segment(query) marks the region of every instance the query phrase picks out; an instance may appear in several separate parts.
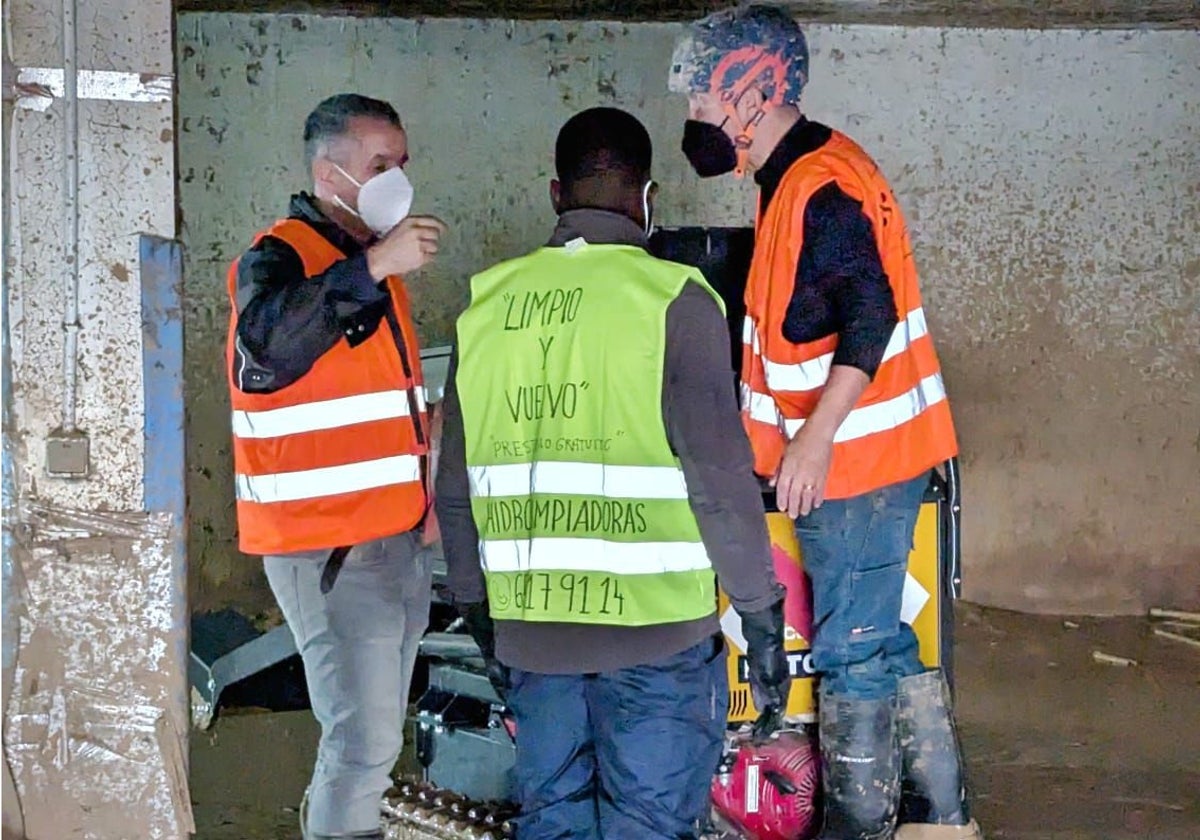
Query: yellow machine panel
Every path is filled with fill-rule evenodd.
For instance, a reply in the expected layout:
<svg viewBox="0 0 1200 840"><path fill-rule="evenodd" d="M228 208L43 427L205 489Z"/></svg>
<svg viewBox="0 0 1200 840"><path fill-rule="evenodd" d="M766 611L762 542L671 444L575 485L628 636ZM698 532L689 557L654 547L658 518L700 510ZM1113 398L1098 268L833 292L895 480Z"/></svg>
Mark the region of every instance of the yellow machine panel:
<svg viewBox="0 0 1200 840"><path fill-rule="evenodd" d="M800 720L815 720L814 683L810 652L812 611L810 590L792 520L785 513L766 513L777 577L789 589L785 604L786 644L793 678L786 714ZM921 659L931 668L941 663L941 600L943 568L941 506L938 501L926 501L922 505L915 528L913 549L909 559L902 618L912 625L919 642ZM740 620L722 591L719 595L719 614L727 642L730 695L729 723L752 721L757 715L746 674L745 647Z"/></svg>

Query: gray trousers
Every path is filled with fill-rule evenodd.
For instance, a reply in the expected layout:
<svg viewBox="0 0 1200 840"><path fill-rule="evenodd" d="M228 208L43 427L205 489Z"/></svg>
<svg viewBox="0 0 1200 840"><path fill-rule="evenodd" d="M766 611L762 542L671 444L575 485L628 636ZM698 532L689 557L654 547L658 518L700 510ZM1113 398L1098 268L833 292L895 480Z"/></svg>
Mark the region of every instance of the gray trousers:
<svg viewBox="0 0 1200 840"><path fill-rule="evenodd" d="M264 557L267 579L293 635L303 660L312 710L322 729L317 760L309 790L308 832L335 835L380 829L380 799L390 784L390 774L403 747L403 729L409 690L419 642L428 624L431 594L431 559L419 547L418 534L409 532L356 546L351 550L331 591L324 595L318 589L328 550Z"/></svg>

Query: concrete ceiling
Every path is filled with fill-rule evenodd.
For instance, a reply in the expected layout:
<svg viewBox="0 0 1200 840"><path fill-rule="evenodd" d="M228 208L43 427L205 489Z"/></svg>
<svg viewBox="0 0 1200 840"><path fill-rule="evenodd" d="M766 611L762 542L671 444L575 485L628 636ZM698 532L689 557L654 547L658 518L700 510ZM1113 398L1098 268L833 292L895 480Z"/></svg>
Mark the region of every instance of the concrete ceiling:
<svg viewBox="0 0 1200 840"><path fill-rule="evenodd" d="M826 0L822 2L783 2L799 19L811 22L1015 28L1200 28L1200 0L1005 0ZM281 12L394 17L451 17L519 19L581 19L647 21L687 20L732 3L707 0L494 0L306 0L176 0L179 11L225 11L271 13Z"/></svg>

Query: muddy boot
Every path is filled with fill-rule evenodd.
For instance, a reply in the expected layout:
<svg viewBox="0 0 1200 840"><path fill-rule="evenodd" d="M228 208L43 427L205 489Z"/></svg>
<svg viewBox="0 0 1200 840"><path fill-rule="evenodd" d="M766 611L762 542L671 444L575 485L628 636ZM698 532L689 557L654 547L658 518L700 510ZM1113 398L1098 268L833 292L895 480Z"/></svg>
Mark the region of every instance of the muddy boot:
<svg viewBox="0 0 1200 840"><path fill-rule="evenodd" d="M898 728L902 768L900 823L948 829L968 829L972 827L966 799L961 751L950 702L949 690L941 671L928 671L899 681L899 709ZM931 834L906 834L911 838L973 838L979 834L943 832Z"/></svg>
<svg viewBox="0 0 1200 840"><path fill-rule="evenodd" d="M875 700L860 700L844 696L832 695L822 691L819 708L819 726L824 814L823 840L886 840L893 835L899 797L899 760L896 741L896 699L892 697Z"/></svg>

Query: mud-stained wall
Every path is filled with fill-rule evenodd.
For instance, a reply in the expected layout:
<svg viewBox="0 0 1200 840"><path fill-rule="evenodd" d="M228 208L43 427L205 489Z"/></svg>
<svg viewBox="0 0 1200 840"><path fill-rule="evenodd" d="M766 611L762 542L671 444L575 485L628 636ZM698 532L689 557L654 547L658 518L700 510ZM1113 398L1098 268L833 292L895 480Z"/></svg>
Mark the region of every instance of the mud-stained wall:
<svg viewBox="0 0 1200 840"><path fill-rule="evenodd" d="M1023 31L819 25L809 29L814 61L805 110L860 140L888 173L910 219L929 312L961 431L966 495L964 547L968 598L1034 610L1136 611L1152 603L1200 604L1200 35L1193 31ZM305 186L299 135L305 113L324 95L351 89L393 100L409 127L417 210L440 213L452 226L440 265L413 285L425 343L446 342L473 270L539 244L554 220L546 197L555 131L573 111L602 103L629 108L644 120L655 138L662 224L750 224L753 197L749 184L699 182L677 150L685 105L663 90L676 25L479 21L417 21L191 13L179 16L180 190L187 255L190 496L194 605L202 609L230 603L252 612L270 605L258 564L235 553L227 406L221 352L227 316L225 268L258 228L284 210L288 193Z"/></svg>
<svg viewBox="0 0 1200 840"><path fill-rule="evenodd" d="M155 477L177 489L182 480L181 425L153 427L170 398L153 387L167 367L143 377L143 363L179 334L181 311L149 311L143 302L170 298L171 282L144 259L143 233L165 242L176 234L172 13L171 3L130 0L18 0L4 4L4 460L4 757L14 784L5 790L5 838L17 805L29 838L138 838L176 840L194 832L186 774L188 724L181 494L173 512L155 496ZM67 479L49 475L48 438L75 425L91 444L87 475ZM172 431L176 461L145 465ZM77 352L71 355L67 335L77 333ZM68 234L78 222L77 244Z"/></svg>

